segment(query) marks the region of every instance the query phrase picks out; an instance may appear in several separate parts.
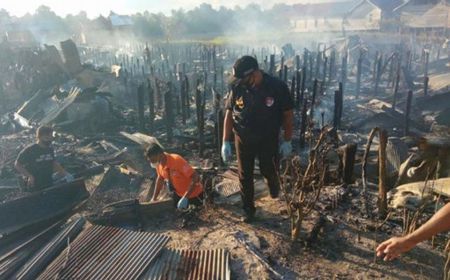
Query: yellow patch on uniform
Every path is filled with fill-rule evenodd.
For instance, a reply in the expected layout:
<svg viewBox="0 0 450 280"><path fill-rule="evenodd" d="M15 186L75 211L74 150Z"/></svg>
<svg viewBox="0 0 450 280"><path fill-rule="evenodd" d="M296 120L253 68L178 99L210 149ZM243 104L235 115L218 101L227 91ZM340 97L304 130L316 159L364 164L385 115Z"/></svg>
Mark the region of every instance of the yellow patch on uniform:
<svg viewBox="0 0 450 280"><path fill-rule="evenodd" d="M244 107L244 103L242 95L240 98L236 99L236 105L239 109L243 109Z"/></svg>

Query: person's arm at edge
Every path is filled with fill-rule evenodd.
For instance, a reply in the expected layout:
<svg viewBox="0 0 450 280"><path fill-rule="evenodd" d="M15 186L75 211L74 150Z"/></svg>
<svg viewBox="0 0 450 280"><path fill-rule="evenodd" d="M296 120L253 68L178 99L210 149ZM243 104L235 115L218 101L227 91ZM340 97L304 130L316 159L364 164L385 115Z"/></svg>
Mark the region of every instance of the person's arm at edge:
<svg viewBox="0 0 450 280"><path fill-rule="evenodd" d="M385 241L378 246L376 250L377 252L377 256L385 255L384 260L391 260L397 257L402 253L406 252L413 248L417 244L439 233L450 230L450 203L448 203L432 216L430 220L429 220L418 229L411 233L403 237L395 237Z"/></svg>

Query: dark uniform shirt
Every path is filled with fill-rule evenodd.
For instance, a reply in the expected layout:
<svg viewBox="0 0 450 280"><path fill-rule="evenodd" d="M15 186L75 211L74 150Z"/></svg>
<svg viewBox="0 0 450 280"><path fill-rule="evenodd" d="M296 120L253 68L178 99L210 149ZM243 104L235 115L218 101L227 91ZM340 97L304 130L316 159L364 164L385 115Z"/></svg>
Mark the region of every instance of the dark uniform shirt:
<svg viewBox="0 0 450 280"><path fill-rule="evenodd" d="M252 138L257 139L263 137L278 137L279 131L282 124L283 116L283 112L293 109L294 104L286 84L280 80L263 72L263 80L261 85L256 89L249 89L242 86L234 86L228 96L226 103L226 109L231 110L233 119L233 131L242 138L250 139Z"/></svg>
<svg viewBox="0 0 450 280"><path fill-rule="evenodd" d="M43 147L37 144L32 144L21 151L18 156L17 160L35 179L35 184L33 187L36 189L41 189L52 185L53 166L55 158L53 148L49 147Z"/></svg>

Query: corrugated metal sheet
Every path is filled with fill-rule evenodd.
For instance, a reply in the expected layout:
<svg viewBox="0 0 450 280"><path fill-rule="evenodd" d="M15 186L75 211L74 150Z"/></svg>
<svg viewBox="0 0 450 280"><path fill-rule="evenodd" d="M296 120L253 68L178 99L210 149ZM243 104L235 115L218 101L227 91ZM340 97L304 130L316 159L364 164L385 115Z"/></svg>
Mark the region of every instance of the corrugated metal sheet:
<svg viewBox="0 0 450 280"><path fill-rule="evenodd" d="M229 259L229 254L225 249L209 250L182 250L166 249L150 268L143 278L140 279L145 280L186 280L190 279L195 280L226 280L230 279Z"/></svg>
<svg viewBox="0 0 450 280"><path fill-rule="evenodd" d="M41 245L49 241L53 236L57 234L58 229L61 224L60 221L37 234L27 238L22 241L20 237L16 242L21 245L16 246L7 244L1 244L0 247L1 251L0 256L0 280L9 279L15 279L13 276L27 261L32 255L39 250ZM9 245L12 247L8 249Z"/></svg>
<svg viewBox="0 0 450 280"><path fill-rule="evenodd" d="M85 219L82 217L80 217L66 225L67 226L45 246L26 263L18 273L14 275L13 279L22 280L35 279L64 249L67 245L67 240L73 239L80 233L82 229L85 224Z"/></svg>
<svg viewBox="0 0 450 280"><path fill-rule="evenodd" d="M97 280L104 279L138 279L148 267L152 261L160 252L162 248L166 245L170 238L163 235L146 232L139 232L111 227L97 226L93 226L82 233L40 276L38 279L81 279L86 280L93 279Z"/></svg>

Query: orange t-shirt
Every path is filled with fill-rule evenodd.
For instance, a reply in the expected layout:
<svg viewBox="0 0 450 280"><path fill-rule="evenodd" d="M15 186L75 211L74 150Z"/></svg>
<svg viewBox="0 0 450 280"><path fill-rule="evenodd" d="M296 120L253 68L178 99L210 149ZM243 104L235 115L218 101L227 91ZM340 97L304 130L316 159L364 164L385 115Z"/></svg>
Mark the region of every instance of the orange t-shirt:
<svg viewBox="0 0 450 280"><path fill-rule="evenodd" d="M158 176L166 180L169 179L173 186L177 195L181 197L185 195L188 190L191 183L191 177L195 171L184 158L177 154L173 154L165 153L166 157L166 161L164 165L158 164L156 169ZM203 188L201 183L197 183L193 190L188 198L195 198L203 192ZM170 179L168 178L170 173Z"/></svg>

